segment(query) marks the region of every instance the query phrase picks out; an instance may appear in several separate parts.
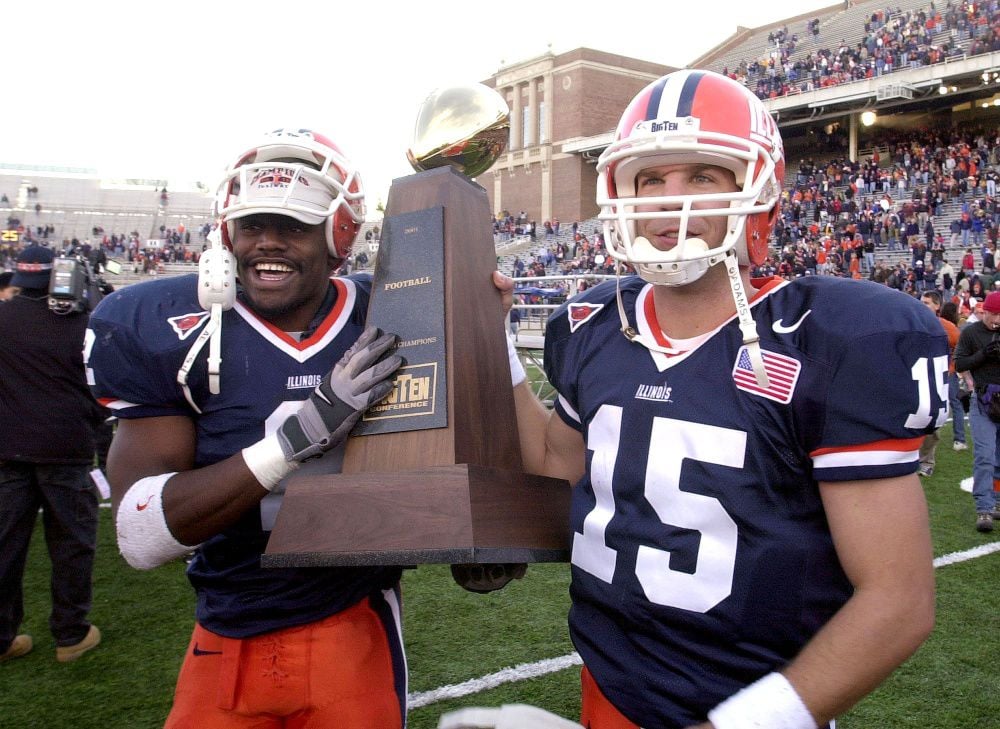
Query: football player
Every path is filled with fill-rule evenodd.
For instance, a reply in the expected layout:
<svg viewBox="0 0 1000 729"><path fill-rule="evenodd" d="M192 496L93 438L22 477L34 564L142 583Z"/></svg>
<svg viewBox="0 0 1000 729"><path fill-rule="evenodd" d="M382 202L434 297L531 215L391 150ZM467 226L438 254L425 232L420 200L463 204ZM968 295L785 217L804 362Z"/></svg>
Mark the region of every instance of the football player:
<svg viewBox="0 0 1000 729"><path fill-rule="evenodd" d="M780 132L760 100L735 81L710 71L684 70L664 76L641 91L625 110L611 143L598 162L598 202L609 254L638 272L588 290L553 313L545 339L545 372L559 394L553 411L545 411L525 384L514 386L526 470L570 479L573 488L570 634L584 662L582 723L591 729L750 728L806 729L826 725L878 685L924 641L934 624L934 581L926 504L916 475L920 440L947 419L947 341L931 312L911 298L870 282L821 277L751 281L749 267L764 260L783 182L784 162ZM495 282L508 299L513 282L497 274Z"/></svg>
<svg viewBox="0 0 1000 729"><path fill-rule="evenodd" d="M94 393L117 414L120 423L107 461L120 550L131 565L145 570L193 552L187 572L197 595L196 621L166 727L287 727L355 729L404 726L407 677L399 629L399 569L263 569L259 563L289 474L295 471L339 472L344 439L362 412L387 394L401 357L390 353L396 337L364 326L371 279L331 276L349 252L364 215L363 183L351 164L329 139L306 130L277 130L239 156L220 185L216 205L222 238L203 257L199 274L133 285L106 297L92 316L89 359Z"/></svg>

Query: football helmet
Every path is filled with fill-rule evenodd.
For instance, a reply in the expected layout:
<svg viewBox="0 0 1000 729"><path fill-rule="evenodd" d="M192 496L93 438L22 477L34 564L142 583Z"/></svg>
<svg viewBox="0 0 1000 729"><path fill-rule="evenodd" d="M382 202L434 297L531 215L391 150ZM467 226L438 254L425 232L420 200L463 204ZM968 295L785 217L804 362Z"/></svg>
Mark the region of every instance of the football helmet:
<svg viewBox="0 0 1000 729"><path fill-rule="evenodd" d="M365 217L364 192L361 179L354 167L335 144L325 137L306 129L278 129L270 133L239 156L227 170L216 194L216 214L220 219L224 244L231 249L236 219L253 214L270 213L290 216L308 225L326 224L326 238L330 254L340 260L348 257L356 235Z"/></svg>
<svg viewBox="0 0 1000 729"><path fill-rule="evenodd" d="M616 260L633 265L641 277L654 284L683 285L698 279L713 265L720 262L734 249L741 265L759 264L766 258L769 234L776 218L784 172L783 145L777 126L760 100L739 83L715 72L689 69L665 75L642 89L624 111L611 144L598 160L597 198L608 251ZM708 163L733 171L739 190L729 193L691 194L656 197L638 197L635 178L641 170L660 164ZM636 233L636 220L657 218L678 220L678 245L667 251L659 250ZM722 242L709 242L686 235L690 219L695 216L727 216L726 234ZM647 212L636 211L638 205L646 206Z"/></svg>

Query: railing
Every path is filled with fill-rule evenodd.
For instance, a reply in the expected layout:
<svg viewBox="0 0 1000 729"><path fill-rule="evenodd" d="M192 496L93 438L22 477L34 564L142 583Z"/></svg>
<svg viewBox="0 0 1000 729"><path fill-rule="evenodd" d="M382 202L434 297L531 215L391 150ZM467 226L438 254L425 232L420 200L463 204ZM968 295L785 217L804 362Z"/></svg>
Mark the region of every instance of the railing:
<svg viewBox="0 0 1000 729"><path fill-rule="evenodd" d="M533 277L524 277L514 278L515 286L515 296L541 296L545 298L558 298L558 301L538 304L527 304L523 303L515 304L514 308L529 316L522 316L521 325L528 329L538 329L543 334L550 313L577 294L580 282L584 281L590 283L616 278L612 275L579 273L577 274L562 274ZM543 285L551 282L568 282L565 293L557 295L545 296L541 294L525 292L518 293L518 288L537 288L542 289L550 287ZM537 326L525 325L525 320L529 321L533 318L537 320ZM531 316L535 312L539 314L536 318Z"/></svg>
<svg viewBox="0 0 1000 729"><path fill-rule="evenodd" d="M567 293L559 297L560 301L538 304L516 304L512 307L522 312L519 330L514 340L515 347L526 372L529 386L539 400L551 407L556 392L544 375L543 364L544 337L549 315L565 301L576 295L580 281L594 282L616 278L610 275L570 274L561 274L548 276L515 278L515 292L520 288L548 288L545 284L557 282L567 282Z"/></svg>

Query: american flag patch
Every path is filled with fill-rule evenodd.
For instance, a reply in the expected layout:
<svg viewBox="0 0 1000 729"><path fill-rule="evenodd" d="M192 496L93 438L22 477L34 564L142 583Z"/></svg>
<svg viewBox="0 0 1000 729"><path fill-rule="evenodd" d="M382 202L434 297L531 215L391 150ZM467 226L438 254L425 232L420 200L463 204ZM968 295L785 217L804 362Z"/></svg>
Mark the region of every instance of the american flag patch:
<svg viewBox="0 0 1000 729"><path fill-rule="evenodd" d="M765 369L770 383L766 388L759 385L753 371L750 357L746 345L740 349L736 364L733 369L733 378L738 389L776 401L787 405L791 400L801 368L801 363L796 359L777 353L761 350Z"/></svg>

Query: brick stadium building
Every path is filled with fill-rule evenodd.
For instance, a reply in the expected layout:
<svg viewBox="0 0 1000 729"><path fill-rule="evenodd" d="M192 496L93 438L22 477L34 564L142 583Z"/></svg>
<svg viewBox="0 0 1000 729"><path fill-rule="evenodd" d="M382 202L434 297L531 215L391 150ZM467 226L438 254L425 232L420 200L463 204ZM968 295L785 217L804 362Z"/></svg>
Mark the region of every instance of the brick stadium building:
<svg viewBox="0 0 1000 729"><path fill-rule="evenodd" d="M506 66L484 84L494 88L506 99L511 110L511 134L508 149L490 171L480 176L478 182L487 190L495 212L506 210L515 215L522 210L537 221L557 219L566 222L590 218L598 213L593 197L596 185L595 156L608 142L622 110L636 93L651 81L675 68L586 48L580 48L563 54L547 54Z"/></svg>

